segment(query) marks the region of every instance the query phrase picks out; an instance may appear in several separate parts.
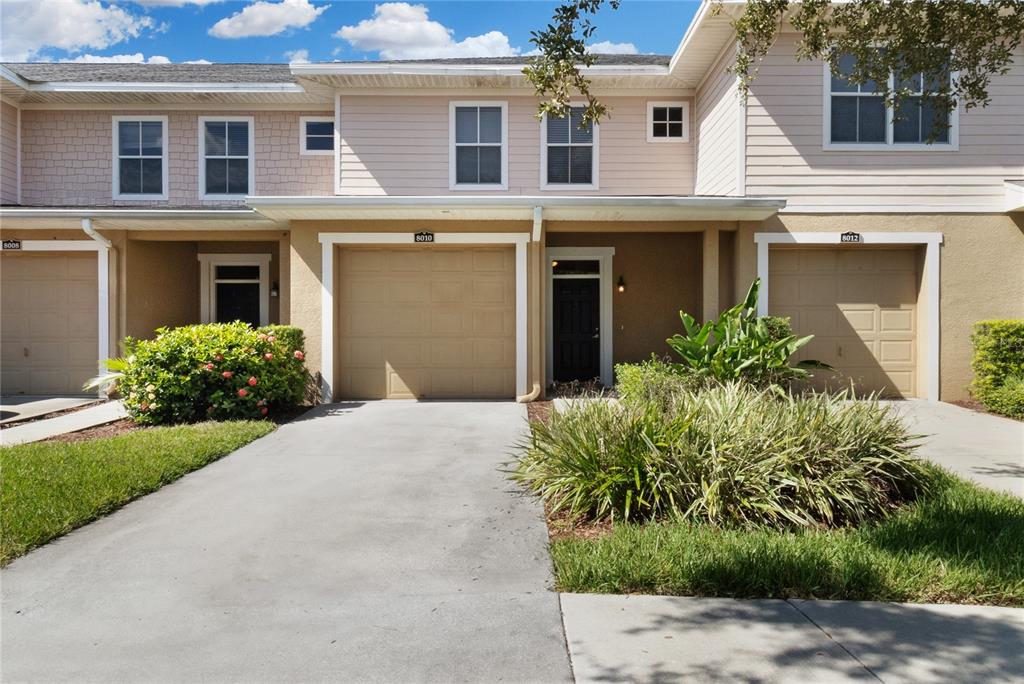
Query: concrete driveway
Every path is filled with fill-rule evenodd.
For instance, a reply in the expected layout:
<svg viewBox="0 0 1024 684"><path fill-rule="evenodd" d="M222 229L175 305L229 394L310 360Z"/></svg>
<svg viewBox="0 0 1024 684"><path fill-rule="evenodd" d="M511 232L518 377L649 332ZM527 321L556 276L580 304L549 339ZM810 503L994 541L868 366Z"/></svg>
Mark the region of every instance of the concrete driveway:
<svg viewBox="0 0 1024 684"><path fill-rule="evenodd" d="M3 572L2 673L4 681L555 681L571 679L557 596L548 589L551 578L544 525L537 501L517 495L498 468L524 427L525 408L511 403L374 403L322 407L218 462L14 562Z"/></svg>
<svg viewBox="0 0 1024 684"><path fill-rule="evenodd" d="M949 403L918 400L891 402L906 420L910 431L926 436L919 454L964 477L988 487L1024 496L1024 422L970 410Z"/></svg>

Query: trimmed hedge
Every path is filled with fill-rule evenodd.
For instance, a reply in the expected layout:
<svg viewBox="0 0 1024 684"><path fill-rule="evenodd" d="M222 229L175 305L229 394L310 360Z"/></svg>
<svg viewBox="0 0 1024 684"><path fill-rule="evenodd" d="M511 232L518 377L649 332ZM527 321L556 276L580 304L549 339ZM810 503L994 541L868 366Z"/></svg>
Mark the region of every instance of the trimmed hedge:
<svg viewBox="0 0 1024 684"><path fill-rule="evenodd" d="M299 405L304 399L309 378L304 363L304 338L301 329L285 326L271 326L256 331L245 323L209 324L157 329L157 338L150 340L125 339L127 355L118 385L128 413L137 422L149 424L191 423L209 419L222 420L264 417Z"/></svg>
<svg viewBox="0 0 1024 684"><path fill-rule="evenodd" d="M971 337L975 351L972 364L975 376L972 388L974 395L991 411L1019 418L1024 418L1024 320L989 320L976 323Z"/></svg>

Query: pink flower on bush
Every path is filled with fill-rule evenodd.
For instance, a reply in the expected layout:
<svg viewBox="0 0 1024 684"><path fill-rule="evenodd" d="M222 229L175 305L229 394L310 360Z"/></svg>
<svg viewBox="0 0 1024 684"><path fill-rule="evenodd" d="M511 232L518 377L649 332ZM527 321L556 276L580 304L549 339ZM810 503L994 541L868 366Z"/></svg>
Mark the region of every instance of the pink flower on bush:
<svg viewBox="0 0 1024 684"><path fill-rule="evenodd" d="M149 408L149 404L145 402L144 402L140 404L140 410L143 411L147 411Z"/></svg>
<svg viewBox="0 0 1024 684"><path fill-rule="evenodd" d="M207 409L207 413L211 413L214 411L214 407L213 405L209 405Z"/></svg>
<svg viewBox="0 0 1024 684"><path fill-rule="evenodd" d="M205 366L206 370L210 370L210 371L214 370L214 366L215 367L213 363L207 363Z"/></svg>
<svg viewBox="0 0 1024 684"><path fill-rule="evenodd" d="M262 407L260 412L262 413L260 414L265 416L268 415L269 411L270 410L266 407Z"/></svg>
<svg viewBox="0 0 1024 684"><path fill-rule="evenodd" d="M223 357L224 358L221 354L218 354L214 357L216 361L223 361Z"/></svg>
<svg viewBox="0 0 1024 684"><path fill-rule="evenodd" d="M257 378L253 376L251 376L247 381L249 386L253 386L257 385Z"/></svg>
<svg viewBox="0 0 1024 684"><path fill-rule="evenodd" d="M295 350L294 353L294 357L299 360L302 361L304 360L304 355L302 351L300 350Z"/></svg>
<svg viewBox="0 0 1024 684"><path fill-rule="evenodd" d="M261 333L259 334L258 335L258 339L262 341L266 341L269 339L268 335L264 334L265 333Z"/></svg>
<svg viewBox="0 0 1024 684"><path fill-rule="evenodd" d="M269 335L266 340L272 343L276 341L276 337L272 335Z"/></svg>
<svg viewBox="0 0 1024 684"><path fill-rule="evenodd" d="M269 361L273 359L273 354L271 353L267 353L263 355L265 360Z"/></svg>
<svg viewBox="0 0 1024 684"><path fill-rule="evenodd" d="M246 388L242 388L238 390L238 396L243 398L248 395L248 390L244 389Z"/></svg>
<svg viewBox="0 0 1024 684"><path fill-rule="evenodd" d="M230 378L234 375L232 371L225 371L222 373L222 377L226 378Z"/></svg>

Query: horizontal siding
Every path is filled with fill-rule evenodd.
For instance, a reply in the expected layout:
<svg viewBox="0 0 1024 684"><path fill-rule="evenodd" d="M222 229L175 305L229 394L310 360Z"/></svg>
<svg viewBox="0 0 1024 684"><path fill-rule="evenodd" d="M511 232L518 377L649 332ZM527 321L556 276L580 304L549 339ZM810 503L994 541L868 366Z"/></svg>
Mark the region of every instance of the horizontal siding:
<svg viewBox="0 0 1024 684"><path fill-rule="evenodd" d="M695 193L699 195L738 195L738 119L741 109L735 85L736 78L726 70L733 53L727 50L714 65L706 81L697 92L696 105L697 151Z"/></svg>
<svg viewBox="0 0 1024 684"><path fill-rule="evenodd" d="M0 105L0 204L17 204L17 108L3 101Z"/></svg>
<svg viewBox="0 0 1024 684"><path fill-rule="evenodd" d="M1002 211L1004 199L1003 179L1024 177L1024 52L1018 50L1018 58L1008 74L992 77L990 106L959 113L959 151L904 150L862 151L828 151L823 149L823 72L821 62L798 62L793 58L795 38L790 35L781 37L760 66L748 100L746 144L746 194L785 197L788 211L835 206L855 210L861 207L879 210L934 206L939 210L971 209Z"/></svg>
<svg viewBox="0 0 1024 684"><path fill-rule="evenodd" d="M198 120L200 116L254 116L254 137L255 193L266 195L328 195L333 193L333 157L299 155L299 117L309 115L333 116L333 112L254 112L155 111L22 110L22 200L25 205L76 206L115 205L132 206L193 206L203 204L224 204L223 200L202 201L199 197ZM112 115L155 114L168 115L168 155L169 197L167 201L112 200L112 168L113 160Z"/></svg>
<svg viewBox="0 0 1024 684"><path fill-rule="evenodd" d="M473 191L449 191L449 102L453 99L446 96L341 96L341 195L473 195ZM598 191L574 191L574 194L617 195L640 194L690 194L693 190L693 149L690 143L670 144L646 142L646 98L611 97L601 100L611 108L611 116L600 124ZM508 191L496 194L529 195L540 194L540 125L535 117L537 101L533 97L482 98L508 102Z"/></svg>

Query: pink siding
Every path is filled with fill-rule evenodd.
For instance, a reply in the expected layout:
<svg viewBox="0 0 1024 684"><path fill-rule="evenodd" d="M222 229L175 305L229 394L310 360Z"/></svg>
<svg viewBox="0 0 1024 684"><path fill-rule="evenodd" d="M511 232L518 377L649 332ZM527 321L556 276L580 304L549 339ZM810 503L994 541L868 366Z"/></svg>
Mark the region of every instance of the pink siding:
<svg viewBox="0 0 1024 684"><path fill-rule="evenodd" d="M198 181L198 116L253 115L255 124L255 188L250 192L266 195L328 195L333 193L332 177L333 161L332 156L307 156L299 154L299 117L306 115L333 115L329 112L219 112L185 111L155 112L64 110L22 110L22 202L27 205L122 205L126 206L157 205L194 206L204 204L222 204L222 200L200 200ZM169 201L112 200L112 168L113 158L112 115L166 114L168 118Z"/></svg>
<svg viewBox="0 0 1024 684"><path fill-rule="evenodd" d="M1024 177L1024 56L1020 57L1007 75L994 77L990 91L992 103L985 108L960 113L959 151L912 151L902 150L866 151L832 151L823 149L823 68L819 62L797 62L793 57L794 38L784 36L764 60L748 100L747 157L747 195L781 196L789 199L788 210L903 210L926 207L939 211L1003 211L1004 179Z"/></svg>
<svg viewBox="0 0 1024 684"><path fill-rule="evenodd" d="M736 88L736 77L726 71L735 53L727 49L720 57L697 92L696 105L697 151L695 192L699 195L734 195L739 193L738 166L741 103Z"/></svg>
<svg viewBox="0 0 1024 684"><path fill-rule="evenodd" d="M471 100L444 96L343 96L341 110L341 195L470 195L472 191L449 191L449 100ZM599 189L595 191L571 191L580 194L623 195L691 194L693 190L693 147L691 143L669 144L646 142L646 97L610 97L603 99L612 109L612 116L600 125L599 164ZM533 97L490 97L481 89L480 100L508 101L509 179L507 195L540 195L540 123L535 119L536 101ZM561 189L551 193L566 193Z"/></svg>
<svg viewBox="0 0 1024 684"><path fill-rule="evenodd" d="M17 108L5 102L0 104L0 204L17 204Z"/></svg>

